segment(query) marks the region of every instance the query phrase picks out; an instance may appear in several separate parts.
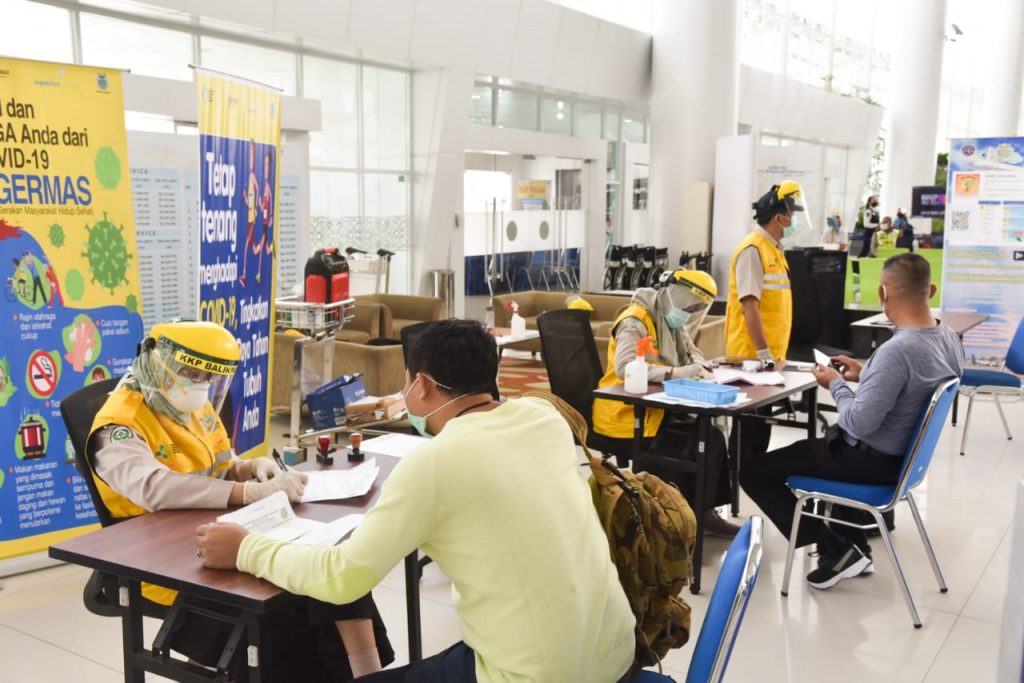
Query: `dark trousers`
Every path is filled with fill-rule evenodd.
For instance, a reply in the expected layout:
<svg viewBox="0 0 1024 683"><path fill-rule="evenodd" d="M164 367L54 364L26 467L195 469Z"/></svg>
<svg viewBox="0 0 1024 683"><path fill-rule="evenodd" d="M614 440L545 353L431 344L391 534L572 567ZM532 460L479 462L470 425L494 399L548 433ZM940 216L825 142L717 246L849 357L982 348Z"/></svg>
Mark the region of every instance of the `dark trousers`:
<svg viewBox="0 0 1024 683"><path fill-rule="evenodd" d="M350 604L335 605L300 596L294 596L269 616L270 632L268 646L271 652L272 668L267 674L270 681L302 681L306 683L339 683L353 679L346 652L336 627L335 621L354 619L372 619L378 652L382 665L394 662L394 655L384 624L371 595L367 595ZM214 666L232 629L227 623L191 612L172 638L171 648L206 666ZM236 680L247 681L247 669L244 646L238 650L230 668ZM206 608L217 609L215 605L207 604Z"/></svg>
<svg viewBox="0 0 1024 683"><path fill-rule="evenodd" d="M784 483L789 476L801 475L861 484L894 484L898 480L903 458L870 454L852 447L841 439L814 439L798 441L784 448L769 452L754 453L744 448L740 471L740 485L776 527L788 538L792 528L796 497ZM797 547L813 543L824 544L826 549L833 551L854 542L867 553L868 545L863 531L840 525L828 526L820 520L805 517L800 524ZM833 516L843 519L850 519L855 511L847 509L846 513L836 510Z"/></svg>
<svg viewBox="0 0 1024 683"><path fill-rule="evenodd" d="M697 456L697 428L694 422L666 416L655 437L643 440L642 449L659 456L681 459L695 464ZM708 508L729 504L731 500L729 473L725 438L719 430L712 425L708 430L708 439L703 457L707 472L704 499ZM634 471L648 471L666 482L675 483L691 506L695 500L696 484L695 473L681 471L655 465L651 466L640 464L633 467ZM622 445L616 452L630 453L633 440L604 437L608 440Z"/></svg>
<svg viewBox="0 0 1024 683"><path fill-rule="evenodd" d="M382 671L359 679L368 683L475 683L475 653L462 641L436 655L405 666Z"/></svg>

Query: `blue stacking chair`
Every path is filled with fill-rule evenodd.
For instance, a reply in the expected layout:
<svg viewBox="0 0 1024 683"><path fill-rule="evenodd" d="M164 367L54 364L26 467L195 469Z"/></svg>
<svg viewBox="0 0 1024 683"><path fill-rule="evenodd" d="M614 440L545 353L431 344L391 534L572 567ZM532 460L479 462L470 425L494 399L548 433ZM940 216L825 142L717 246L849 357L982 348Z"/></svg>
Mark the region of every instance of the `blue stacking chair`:
<svg viewBox="0 0 1024 683"><path fill-rule="evenodd" d="M1000 397L1018 400L1024 398L1021 379L1018 375L1024 374L1024 318L1022 318L1009 348L1004 362L1000 370L966 369L963 373L960 392L969 397L960 450L960 455L964 455L971 412L975 398L979 396L991 396L995 403L1009 441L1013 439L1003 409Z"/></svg>
<svg viewBox="0 0 1024 683"><path fill-rule="evenodd" d="M686 683L717 683L722 680L759 571L762 555L763 522L759 516L753 516L743 526L732 542L726 555L713 591L688 670ZM632 678L632 683L672 683L672 678L650 671L642 671Z"/></svg>
<svg viewBox="0 0 1024 683"><path fill-rule="evenodd" d="M943 426L959 387L959 380L953 379L944 383L935 391L918 424L905 456L898 481L893 485L866 485L802 476L792 476L787 479L787 485L797 496L781 594L787 596L800 522L804 515L833 523L863 529L877 528L897 576L915 628L921 628L920 619L893 547L890 535L882 516L902 500L906 500L914 518L941 592L948 590L911 491L922 482L935 451ZM833 504L866 511L873 517L874 523L860 524L830 517ZM812 510L804 511L804 505L808 500L825 503L824 515Z"/></svg>

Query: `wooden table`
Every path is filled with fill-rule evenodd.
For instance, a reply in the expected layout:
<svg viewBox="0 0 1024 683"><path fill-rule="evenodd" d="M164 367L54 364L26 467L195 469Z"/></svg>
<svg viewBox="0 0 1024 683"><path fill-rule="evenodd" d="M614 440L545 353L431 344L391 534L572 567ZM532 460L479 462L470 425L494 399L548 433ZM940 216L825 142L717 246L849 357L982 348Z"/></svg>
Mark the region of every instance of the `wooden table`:
<svg viewBox="0 0 1024 683"><path fill-rule="evenodd" d="M244 628L250 655L250 682L267 681L260 671L268 671L269 650L260 647L267 637L266 615L290 598L288 593L266 581L238 571L206 569L196 554L195 529L201 524L214 521L223 510L165 510L144 515L50 546L50 557L92 568L116 576L120 585L125 682L142 683L146 670L178 681L221 680L217 674L150 651L143 642L141 581L154 583L179 591L178 601L196 596L240 612L237 623ZM381 471L371 490L362 497L348 500L294 505L296 515L327 522L346 514L366 512L376 503L383 483L399 461L396 457L376 455ZM417 552L406 557L405 565L410 662L422 657ZM349 469L344 450L335 453L335 468ZM331 469L314 462L301 464L297 469Z"/></svg>
<svg viewBox="0 0 1024 683"><path fill-rule="evenodd" d="M808 418L807 423L764 416L766 423L806 427L809 439L817 436L817 382L810 372L782 371L786 384L778 386L763 386L739 385L740 391L746 393L749 401L737 406L687 406L651 400L647 395L627 394L621 384L594 391L594 397L621 401L634 406L634 434L632 460L643 465L659 465L678 471L694 471L696 480L693 507L697 521L696 540L693 563L694 576L690 591L696 595L700 590L704 527L703 520L706 467L702 457L698 457L695 467L682 459L645 453L643 447L643 429L646 408L661 408L667 412L694 415L697 419L697 453L705 454L713 416L738 417L777 403L795 394L802 393L807 406ZM738 513L740 442L742 437L739 420L735 420L733 426L735 438L731 439L728 454L732 487L732 510L734 515ZM661 384L651 382L649 394L664 390Z"/></svg>

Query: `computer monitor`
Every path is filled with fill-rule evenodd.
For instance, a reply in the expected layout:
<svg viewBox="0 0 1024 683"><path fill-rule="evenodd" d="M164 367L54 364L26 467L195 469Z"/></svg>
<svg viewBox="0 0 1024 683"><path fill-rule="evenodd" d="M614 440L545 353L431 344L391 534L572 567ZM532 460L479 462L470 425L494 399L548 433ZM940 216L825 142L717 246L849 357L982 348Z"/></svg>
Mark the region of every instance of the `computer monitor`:
<svg viewBox="0 0 1024 683"><path fill-rule="evenodd" d="M936 218L945 218L946 188L943 186L917 186L912 188L912 203L911 212L913 217Z"/></svg>

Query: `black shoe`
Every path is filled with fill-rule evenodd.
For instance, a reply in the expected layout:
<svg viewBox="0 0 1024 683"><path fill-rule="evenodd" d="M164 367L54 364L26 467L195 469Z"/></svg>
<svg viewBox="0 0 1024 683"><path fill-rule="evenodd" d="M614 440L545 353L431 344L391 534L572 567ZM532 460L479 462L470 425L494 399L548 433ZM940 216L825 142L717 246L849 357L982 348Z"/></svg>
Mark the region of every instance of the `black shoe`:
<svg viewBox="0 0 1024 683"><path fill-rule="evenodd" d="M823 590L830 588L844 579L859 576L872 566L871 559L859 550L856 545L851 544L838 557L820 556L818 568L808 574L806 578L808 582L812 587Z"/></svg>
<svg viewBox="0 0 1024 683"><path fill-rule="evenodd" d="M730 539L735 537L742 528L722 518L713 507L705 511L703 518L704 530L704 534L707 535Z"/></svg>

